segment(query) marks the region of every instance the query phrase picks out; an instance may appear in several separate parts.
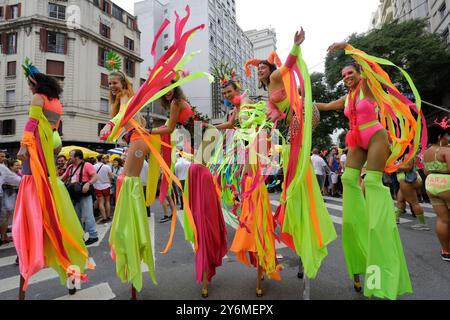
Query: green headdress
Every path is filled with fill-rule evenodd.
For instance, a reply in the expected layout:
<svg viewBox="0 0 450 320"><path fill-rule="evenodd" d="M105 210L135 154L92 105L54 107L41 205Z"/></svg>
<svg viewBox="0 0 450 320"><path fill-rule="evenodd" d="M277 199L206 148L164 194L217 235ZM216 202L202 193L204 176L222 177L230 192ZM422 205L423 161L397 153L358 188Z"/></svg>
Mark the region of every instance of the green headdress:
<svg viewBox="0 0 450 320"><path fill-rule="evenodd" d="M41 74L41 72L32 64L31 60L27 57L26 58L23 65L22 63L22 67L24 71L24 75L31 81L36 84L35 74Z"/></svg>
<svg viewBox="0 0 450 320"><path fill-rule="evenodd" d="M113 72L117 72L121 71L122 65L122 60L120 56L115 52L111 50L109 50L106 55L106 63L105 67L106 67L108 71Z"/></svg>

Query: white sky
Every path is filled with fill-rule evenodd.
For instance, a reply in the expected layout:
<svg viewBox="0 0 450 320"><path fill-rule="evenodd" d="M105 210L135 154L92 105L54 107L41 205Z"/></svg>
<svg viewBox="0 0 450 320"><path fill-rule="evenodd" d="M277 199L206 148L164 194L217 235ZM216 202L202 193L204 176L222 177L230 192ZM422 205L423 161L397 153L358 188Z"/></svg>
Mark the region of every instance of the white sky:
<svg viewBox="0 0 450 320"><path fill-rule="evenodd" d="M311 72L324 70L324 61L326 54L326 50L332 43L342 41L351 34L355 32L359 33L368 31L372 12L376 11L379 0L236 0L237 22L244 31L252 29L263 29L269 27L274 27L277 34L277 41L278 53L282 61L286 58L292 46L295 31L303 27L306 33L306 39L302 47L304 58ZM134 0L112 0L118 5L129 12L134 14Z"/></svg>

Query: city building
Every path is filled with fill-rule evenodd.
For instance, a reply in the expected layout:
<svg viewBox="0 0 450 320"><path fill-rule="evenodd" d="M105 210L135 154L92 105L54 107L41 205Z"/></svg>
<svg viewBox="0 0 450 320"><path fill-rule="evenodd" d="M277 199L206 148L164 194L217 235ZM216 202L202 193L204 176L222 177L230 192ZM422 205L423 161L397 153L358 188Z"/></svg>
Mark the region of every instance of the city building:
<svg viewBox="0 0 450 320"><path fill-rule="evenodd" d="M430 21L430 28L431 32L436 33L442 34L446 38L448 43L450 44L450 0L428 0L428 4Z"/></svg>
<svg viewBox="0 0 450 320"><path fill-rule="evenodd" d="M379 28L383 25L389 23L393 22L395 18L395 0L380 0L380 3L376 11L373 13L371 22L370 27L370 29Z"/></svg>
<svg viewBox="0 0 450 320"><path fill-rule="evenodd" d="M135 17L108 0L0 0L0 36L1 44L0 67L0 115L1 127L0 146L12 150L18 148L27 117L31 95L26 79L23 75L21 65L26 57L30 58L34 65L44 73L54 76L59 80L64 90L60 100L64 106L60 131L64 144L74 144L99 149L110 148L98 138L99 131L110 118L108 80L108 72L105 67L105 54L111 48L123 58L123 69L137 91L140 84L140 34Z"/></svg>
<svg viewBox="0 0 450 320"><path fill-rule="evenodd" d="M249 90L250 95L256 95L256 76L254 72L251 78L246 78L244 67L246 60L254 57L253 44L236 22L236 9L235 0L195 0L179 1L145 0L135 4L135 13L142 31L141 40L141 55L144 60L141 69L142 74L151 68L154 62L150 54L150 50L155 34L165 18L175 21L175 10L181 16L186 15L185 8L188 4L191 9L191 17L185 30L201 24L205 24L205 29L197 33L189 42L187 48L187 52L202 51L188 64L187 69L191 71L201 71L212 72L212 67L221 61L229 63L236 68L237 77L241 80L243 87ZM225 115L221 90L219 82L211 84L204 78L192 82L182 87L192 105L197 107L199 111L206 115L215 123L222 120ZM165 31L157 48L157 58L161 56L173 41L174 31L172 22Z"/></svg>
<svg viewBox="0 0 450 320"><path fill-rule="evenodd" d="M277 42L276 33L273 28L268 28L261 30L250 30L245 32L245 33L253 44L254 50L255 58L265 60L270 54L270 53L277 50ZM268 93L262 89L258 88L259 82L256 78L256 86L257 90L256 92L256 96L267 100L268 96Z"/></svg>

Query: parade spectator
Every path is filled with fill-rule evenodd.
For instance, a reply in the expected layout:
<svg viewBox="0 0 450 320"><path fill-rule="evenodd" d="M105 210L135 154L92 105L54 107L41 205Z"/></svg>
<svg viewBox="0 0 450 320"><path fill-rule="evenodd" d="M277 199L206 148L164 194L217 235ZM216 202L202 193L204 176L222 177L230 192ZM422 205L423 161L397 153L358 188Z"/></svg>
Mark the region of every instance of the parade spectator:
<svg viewBox="0 0 450 320"><path fill-rule="evenodd" d="M177 161L175 165L175 169L174 169L176 177L179 179L183 189L183 191L185 187L185 183L186 175L191 164L191 162L185 158L180 155L178 155L178 157ZM176 189L177 193L179 196L180 205L180 209L183 209L183 202L182 191L177 185Z"/></svg>
<svg viewBox="0 0 450 320"><path fill-rule="evenodd" d="M140 178L143 186L144 198L146 194L147 179L148 177L148 163L145 159L140 173ZM147 216L150 217L150 208L148 207L146 207L147 212Z"/></svg>
<svg viewBox="0 0 450 320"><path fill-rule="evenodd" d="M77 149L70 152L70 157L73 163L67 169L61 180L66 182L79 219L84 227L84 230L89 233L89 238L84 244L89 245L98 241L98 234L96 228L96 224L93 211L93 203L92 199L93 189L93 185L98 179L94 166L88 162L84 161L83 152Z"/></svg>
<svg viewBox="0 0 450 320"><path fill-rule="evenodd" d="M7 154L6 150L0 150L0 164L5 164L5 162L7 158Z"/></svg>
<svg viewBox="0 0 450 320"><path fill-rule="evenodd" d="M4 195L8 198L8 195L4 193L3 186L8 185L14 187L18 187L22 178L19 175L15 173L2 163L0 165L0 235L1 233L0 245L4 243L10 242L10 240L6 234L8 224L9 216L8 212L11 213L10 206L5 202ZM4 155L6 159L6 154L4 154Z"/></svg>
<svg viewBox="0 0 450 320"><path fill-rule="evenodd" d="M57 173L58 177L59 177L63 176L66 170L67 166L67 160L65 156L63 155L59 155L57 158Z"/></svg>
<svg viewBox="0 0 450 320"><path fill-rule="evenodd" d="M115 158L112 162L112 170L111 189L111 195L112 203L115 204L116 187L117 179L119 176L123 171L123 160L120 158Z"/></svg>
<svg viewBox="0 0 450 320"><path fill-rule="evenodd" d="M321 190L323 190L327 172L329 171L327 164L322 157L319 156L319 150L315 147L312 152L311 160L313 165L318 182Z"/></svg>
<svg viewBox="0 0 450 320"><path fill-rule="evenodd" d="M101 218L98 222L103 223L110 221L111 212L110 197L111 188L112 170L108 163L108 157L104 155L99 155L97 158L97 162L94 166L98 179L94 184L94 189L96 198L98 203L98 207L100 212Z"/></svg>
<svg viewBox="0 0 450 320"><path fill-rule="evenodd" d="M334 197L338 196L337 189L338 185L339 171L339 162L337 159L338 150L337 148L333 148L327 161L330 170L329 183L329 188L331 192L331 196Z"/></svg>

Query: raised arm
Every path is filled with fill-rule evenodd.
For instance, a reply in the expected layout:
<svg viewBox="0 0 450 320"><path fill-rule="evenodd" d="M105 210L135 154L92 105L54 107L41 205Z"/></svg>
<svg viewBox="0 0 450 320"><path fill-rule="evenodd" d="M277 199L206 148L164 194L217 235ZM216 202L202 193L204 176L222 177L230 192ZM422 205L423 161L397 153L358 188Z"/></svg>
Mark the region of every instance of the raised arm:
<svg viewBox="0 0 450 320"><path fill-rule="evenodd" d="M25 126L24 132L22 140L20 149L17 155L18 159L22 161L27 160L28 160L29 156L28 149L25 143L23 143L26 138L31 134L33 134L36 129L38 125L38 121L36 119L30 118L29 118ZM36 94L32 97L31 106L43 107L44 103L44 101L42 97Z"/></svg>
<svg viewBox="0 0 450 320"><path fill-rule="evenodd" d="M181 110L181 107L174 99L171 104L170 111L170 117L166 127L162 128L152 129L149 134L161 135L162 134L171 134L175 129L176 124Z"/></svg>
<svg viewBox="0 0 450 320"><path fill-rule="evenodd" d="M236 120L237 115L237 111L236 108L234 108L230 111L229 115L228 120L225 122L221 124L214 126L219 130L221 130L232 129Z"/></svg>

